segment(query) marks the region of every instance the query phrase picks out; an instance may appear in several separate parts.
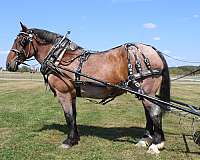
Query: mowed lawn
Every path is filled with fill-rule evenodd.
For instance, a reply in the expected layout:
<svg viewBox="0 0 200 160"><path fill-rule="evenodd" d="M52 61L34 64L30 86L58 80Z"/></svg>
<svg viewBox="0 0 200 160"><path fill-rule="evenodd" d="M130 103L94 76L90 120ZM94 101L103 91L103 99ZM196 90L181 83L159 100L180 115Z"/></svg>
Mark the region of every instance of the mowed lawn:
<svg viewBox="0 0 200 160"><path fill-rule="evenodd" d="M184 118L181 119L177 116L171 113L167 113L163 120L163 126L166 138L166 142L165 149L157 156L146 153L147 148L137 148L135 145L144 132L145 120L143 109L141 102L136 99L134 95L127 94L119 97L105 106L92 103L85 99L78 98L77 103L77 121L81 139L79 144L68 150L59 147L66 137L67 131L64 116L61 108L56 99L50 91L45 89L44 83L37 81L12 81L0 80L0 160L5 160L14 159L18 160L29 159L41 159L48 160L52 159L87 160L128 160L171 159L177 160L190 159L200 159L200 147L194 143L191 136L193 132L192 127L192 120ZM172 96L182 101L196 105L200 105L200 84L184 83L176 83L172 84ZM200 123L196 123L197 127L200 126ZM183 140L185 135L186 141Z"/></svg>

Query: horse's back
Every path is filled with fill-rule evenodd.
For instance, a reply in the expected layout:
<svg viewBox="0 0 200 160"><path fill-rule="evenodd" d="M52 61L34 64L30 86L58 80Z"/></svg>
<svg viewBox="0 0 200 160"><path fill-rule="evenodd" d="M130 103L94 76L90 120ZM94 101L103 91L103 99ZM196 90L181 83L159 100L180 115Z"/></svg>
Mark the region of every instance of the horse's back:
<svg viewBox="0 0 200 160"><path fill-rule="evenodd" d="M121 81L126 79L128 75L127 70L127 54L123 46L122 46L115 48L105 51L90 55L90 57L85 61L83 66L82 68L82 72L90 76L92 76L103 81L113 83L118 83Z"/></svg>

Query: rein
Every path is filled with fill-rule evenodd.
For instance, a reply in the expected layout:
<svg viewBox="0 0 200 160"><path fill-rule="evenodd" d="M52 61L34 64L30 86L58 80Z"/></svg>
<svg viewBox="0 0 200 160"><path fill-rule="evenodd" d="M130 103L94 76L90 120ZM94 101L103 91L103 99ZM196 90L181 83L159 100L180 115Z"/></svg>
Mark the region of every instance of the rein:
<svg viewBox="0 0 200 160"><path fill-rule="evenodd" d="M188 73L177 78L171 80L171 81L175 81L183 78L193 74L199 71L200 71L200 67L197 67L196 69Z"/></svg>

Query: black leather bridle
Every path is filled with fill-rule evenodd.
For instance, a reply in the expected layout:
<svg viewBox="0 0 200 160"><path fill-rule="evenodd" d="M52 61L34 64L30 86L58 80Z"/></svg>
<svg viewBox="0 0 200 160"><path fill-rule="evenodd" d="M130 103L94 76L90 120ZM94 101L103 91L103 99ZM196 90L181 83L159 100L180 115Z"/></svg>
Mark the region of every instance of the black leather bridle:
<svg viewBox="0 0 200 160"><path fill-rule="evenodd" d="M34 51L33 55L37 52L36 48L35 48L33 43L34 33L33 35L32 31L29 32L31 33L21 32L17 35L17 38L21 38L22 35L22 39L23 40L19 41L20 46L22 47L21 50L15 49L17 48L13 48L9 51L12 51L16 53L16 57L15 60L17 64L22 64L29 65L23 62L25 61L29 61L34 59L30 59L30 50L32 45ZM26 54L25 48L25 46L26 48L28 44L28 51Z"/></svg>

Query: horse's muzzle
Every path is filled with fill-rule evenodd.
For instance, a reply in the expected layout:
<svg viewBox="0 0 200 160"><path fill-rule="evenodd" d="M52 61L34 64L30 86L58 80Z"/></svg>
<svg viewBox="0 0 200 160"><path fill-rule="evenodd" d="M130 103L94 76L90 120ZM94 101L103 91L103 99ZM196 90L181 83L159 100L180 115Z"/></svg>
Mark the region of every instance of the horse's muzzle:
<svg viewBox="0 0 200 160"><path fill-rule="evenodd" d="M16 61L12 61L14 62L8 63L6 64L6 68L9 72L10 71L14 72L18 70L18 63Z"/></svg>

